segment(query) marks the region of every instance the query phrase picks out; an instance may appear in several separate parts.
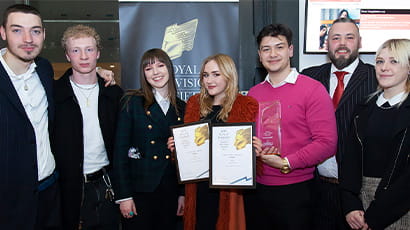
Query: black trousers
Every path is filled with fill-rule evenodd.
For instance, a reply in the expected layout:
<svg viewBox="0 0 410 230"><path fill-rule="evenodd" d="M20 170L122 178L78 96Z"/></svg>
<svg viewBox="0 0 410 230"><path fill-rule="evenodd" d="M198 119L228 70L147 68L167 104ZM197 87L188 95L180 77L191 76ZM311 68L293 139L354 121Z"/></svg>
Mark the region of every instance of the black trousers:
<svg viewBox="0 0 410 230"><path fill-rule="evenodd" d="M100 179L90 182L84 184L84 192L83 197L84 197L81 209L80 210L80 225L82 230L119 230L120 218L119 206L112 201L105 198L107 186L102 176Z"/></svg>
<svg viewBox="0 0 410 230"><path fill-rule="evenodd" d="M350 229L346 221L342 211L341 204L340 194L338 184L331 183L323 180L316 176L315 181L315 197L314 204L315 202L314 229L317 230L343 230Z"/></svg>
<svg viewBox="0 0 410 230"><path fill-rule="evenodd" d="M244 195L246 220L247 230L302 230L300 229L307 230L312 229L313 219L313 180L303 182L294 184L279 186L267 186L258 183L256 190L246 191Z"/></svg>
<svg viewBox="0 0 410 230"><path fill-rule="evenodd" d="M176 179L175 172L170 169L164 175L158 187L152 192L139 192L134 195L133 198L136 208L137 213L138 214L129 219L122 218L122 230L165 230L173 230L177 229L177 223L178 219L176 214L178 205L178 184Z"/></svg>
<svg viewBox="0 0 410 230"><path fill-rule="evenodd" d="M36 223L35 230L54 230L61 229L61 202L59 186L57 181L44 190L39 192L38 206L37 211Z"/></svg>

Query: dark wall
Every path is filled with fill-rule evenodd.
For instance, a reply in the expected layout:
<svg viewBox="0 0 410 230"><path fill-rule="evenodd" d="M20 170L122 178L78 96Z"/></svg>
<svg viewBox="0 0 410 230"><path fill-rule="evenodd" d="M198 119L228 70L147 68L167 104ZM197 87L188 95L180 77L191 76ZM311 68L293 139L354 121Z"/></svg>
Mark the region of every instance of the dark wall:
<svg viewBox="0 0 410 230"><path fill-rule="evenodd" d="M238 64L239 74L239 84L240 90L247 90L264 79L266 73L260 63L258 57L257 50L256 37L261 29L266 25L273 23L279 23L286 24L293 30L294 56L291 61L292 67L298 68L300 47L298 42L299 34L299 0L247 0L245 1L239 1L239 22L240 44L240 59Z"/></svg>
<svg viewBox="0 0 410 230"><path fill-rule="evenodd" d="M0 0L0 24L4 23L3 22L3 13L6 9L8 7L14 4L19 3L19 4L24 2L22 1L5 0ZM4 48L6 46L6 42L4 41L0 38L0 48Z"/></svg>

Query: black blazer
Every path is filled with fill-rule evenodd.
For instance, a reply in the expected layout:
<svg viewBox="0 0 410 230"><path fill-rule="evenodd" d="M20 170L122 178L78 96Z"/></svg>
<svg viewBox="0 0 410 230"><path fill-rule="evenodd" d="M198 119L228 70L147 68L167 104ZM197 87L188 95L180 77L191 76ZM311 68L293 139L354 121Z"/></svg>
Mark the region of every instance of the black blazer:
<svg viewBox="0 0 410 230"><path fill-rule="evenodd" d="M4 67L0 63L0 200L0 229L34 229L34 225L36 220L38 193L37 189L38 185L37 153L36 146L36 140L34 130L16 91ZM49 129L50 135L54 114L54 104L52 94L53 69L48 60L38 57L34 60L37 65L36 71L45 90L48 102L48 109Z"/></svg>
<svg viewBox="0 0 410 230"><path fill-rule="evenodd" d="M344 144L348 135L349 135L348 131L350 127L350 121L351 121L355 106L371 93L375 91L377 87L377 80L375 76L375 70L373 65L366 64L359 60L359 64L352 75L348 84L344 91L341 99L335 112L337 125L338 139L338 146L336 156L338 162L339 170L342 163L340 154L343 152ZM302 74L309 76L321 82L329 92L329 89L331 63L327 63L322 65L308 68L302 71Z"/></svg>
<svg viewBox="0 0 410 230"><path fill-rule="evenodd" d="M376 190L375 196L375 200L371 202L370 206L365 212L365 219L370 228L375 230L384 229L401 217L410 211L410 112L410 97L408 97L400 107L400 111L394 125L393 129L392 148L390 153L392 157L388 163L386 169L383 174L382 179ZM363 206L359 196L362 184L363 171L362 167L363 147L366 143L364 133L367 127L369 114L376 103L377 95L367 103L362 103L358 105L352 122L350 135L345 143L346 147L342 157L344 162L340 176L340 183L342 203L344 214L354 210L363 210Z"/></svg>
<svg viewBox="0 0 410 230"><path fill-rule="evenodd" d="M114 169L116 176L116 192L118 195L115 199L121 199L131 197L138 192L152 192L156 189L160 182L162 177L167 173L171 173L174 175L166 175L174 179L173 183L177 186L177 176L175 166L171 160L171 153L167 147L167 141L171 134L170 126L181 124L183 123L183 115L185 112L185 102L179 99L177 101L178 114L171 104L166 115L162 111L159 105L155 102L145 112L143 104L145 99L141 96L126 96L119 115L116 140L114 163ZM129 148L136 148L140 154L140 159L132 158L128 156Z"/></svg>
<svg viewBox="0 0 410 230"><path fill-rule="evenodd" d="M75 229L78 227L84 179L83 174L84 147L83 138L83 120L80 107L71 85L69 77L73 73L70 67L60 79L54 82L55 116L53 140L53 151L55 154L57 167L60 174L60 184L62 200L62 217L64 229ZM104 86L104 81L98 76L99 91L98 100L98 116L101 130L110 165L111 167L113 160L113 152L115 135L120 99L124 93L118 85L107 87Z"/></svg>

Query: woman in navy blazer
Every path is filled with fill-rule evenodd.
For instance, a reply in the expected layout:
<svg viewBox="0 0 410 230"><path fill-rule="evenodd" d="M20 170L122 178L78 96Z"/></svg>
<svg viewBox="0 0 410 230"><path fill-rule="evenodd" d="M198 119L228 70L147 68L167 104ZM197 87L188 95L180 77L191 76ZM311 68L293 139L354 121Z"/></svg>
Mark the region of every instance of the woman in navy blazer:
<svg viewBox="0 0 410 230"><path fill-rule="evenodd" d="M160 49L152 49L145 52L142 58L140 66L140 75L141 89L128 91L122 101L117 130L116 145L114 155L114 168L117 184L115 189L117 202L120 206L120 210L123 217L123 229L176 229L177 215L182 215L184 199L183 194L183 188L178 184L175 164L172 160L171 153L167 147L167 140L171 135L170 126L183 123L183 115L185 111L185 102L179 99L177 95L173 65L167 54Z"/></svg>

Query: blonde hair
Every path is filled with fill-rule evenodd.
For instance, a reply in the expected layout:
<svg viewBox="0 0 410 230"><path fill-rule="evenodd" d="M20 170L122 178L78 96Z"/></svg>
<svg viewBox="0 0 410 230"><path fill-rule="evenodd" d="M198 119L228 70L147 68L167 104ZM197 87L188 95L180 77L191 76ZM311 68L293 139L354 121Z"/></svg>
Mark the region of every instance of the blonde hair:
<svg viewBox="0 0 410 230"><path fill-rule="evenodd" d="M87 37L91 37L95 39L97 48L100 52L101 48L102 50L101 39L99 35L93 27L87 26L86 25L78 24L79 25L72 26L67 28L63 34L61 41L61 44L64 49L64 51L67 51L67 43L68 39L72 38L76 39L79 38Z"/></svg>
<svg viewBox="0 0 410 230"><path fill-rule="evenodd" d="M225 97L222 103L222 108L218 114L217 117L219 120L226 121L231 110L238 93L238 76L235 64L231 57L227 55L223 54L216 54L206 58L203 62L200 73L200 83L201 87L200 92L200 116L205 117L212 111L213 97L208 94L207 90L204 85L204 73L205 65L211 61L215 61L219 68L221 75L225 80L227 84L225 91Z"/></svg>
<svg viewBox="0 0 410 230"><path fill-rule="evenodd" d="M410 66L410 39L390 39L386 41L377 49L375 57L377 58L380 54L383 49L387 49L391 54L398 62L402 67L406 67L409 68ZM405 90L406 96L402 98L401 102L397 104L399 107L402 103L407 97L410 91L410 76L408 72L408 76L406 82L406 86ZM384 90L379 86L376 92L375 92L370 95L369 100L373 97L373 96L378 95Z"/></svg>

